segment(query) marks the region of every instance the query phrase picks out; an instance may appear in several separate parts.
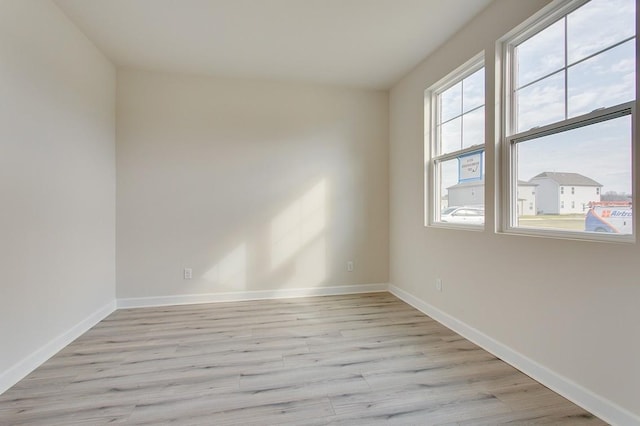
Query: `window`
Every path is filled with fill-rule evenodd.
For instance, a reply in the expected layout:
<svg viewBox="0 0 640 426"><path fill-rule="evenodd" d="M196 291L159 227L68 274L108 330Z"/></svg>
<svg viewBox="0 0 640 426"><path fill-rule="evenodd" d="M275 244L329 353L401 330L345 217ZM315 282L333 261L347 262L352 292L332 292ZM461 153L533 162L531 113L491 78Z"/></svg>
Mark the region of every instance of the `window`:
<svg viewBox="0 0 640 426"><path fill-rule="evenodd" d="M503 156L504 182L503 230L509 232L586 239L634 241L631 198L635 191L633 178L636 74L635 0L578 0L561 2L535 23L506 40L504 44L505 83ZM517 184L520 180L536 184L536 209L542 217L532 218L519 217L517 205ZM629 201L607 206L601 198L601 190L605 193L622 193ZM551 192L560 186L560 194L564 194L564 186L571 187L572 210L564 210L564 201ZM621 209L614 217L626 217L624 226L601 214L603 210ZM576 202L587 207L584 212L574 212Z"/></svg>
<svg viewBox="0 0 640 426"><path fill-rule="evenodd" d="M484 154L485 116L485 76L482 56L480 54L425 92L425 105L429 105L430 114L429 131L425 141L425 152L429 154L425 163L428 180L427 188L429 204L427 221L430 225L465 226L480 228L484 225ZM451 220L451 216L462 217L458 215L451 215L447 209L464 207L466 213L473 219L463 220Z"/></svg>

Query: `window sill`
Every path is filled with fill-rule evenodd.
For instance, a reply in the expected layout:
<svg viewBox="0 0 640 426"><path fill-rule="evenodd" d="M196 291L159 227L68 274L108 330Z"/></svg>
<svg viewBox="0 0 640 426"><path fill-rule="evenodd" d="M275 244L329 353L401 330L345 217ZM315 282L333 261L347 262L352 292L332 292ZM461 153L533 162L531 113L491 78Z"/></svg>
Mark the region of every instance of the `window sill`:
<svg viewBox="0 0 640 426"><path fill-rule="evenodd" d="M433 222L435 223L430 223L425 226L428 228L433 228L448 229L459 230L476 231L476 232L485 230L485 225L465 224L458 224L443 222Z"/></svg>
<svg viewBox="0 0 640 426"><path fill-rule="evenodd" d="M523 236L542 238L567 240L593 242L600 243L635 244L636 240L635 235L591 232L575 232L545 229L527 228L520 227L516 228L508 228L498 232L499 234Z"/></svg>

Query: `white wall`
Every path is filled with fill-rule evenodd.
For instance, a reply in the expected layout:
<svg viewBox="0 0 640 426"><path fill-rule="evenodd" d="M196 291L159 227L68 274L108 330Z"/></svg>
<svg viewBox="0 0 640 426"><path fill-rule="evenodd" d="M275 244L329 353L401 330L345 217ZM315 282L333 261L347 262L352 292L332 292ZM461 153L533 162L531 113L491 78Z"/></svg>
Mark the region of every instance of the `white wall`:
<svg viewBox="0 0 640 426"><path fill-rule="evenodd" d="M0 269L2 276L0 287L0 392L19 379L102 315L115 305L115 69L51 2L43 1L1 0L0 5L0 172Z"/></svg>
<svg viewBox="0 0 640 426"><path fill-rule="evenodd" d="M528 359L562 383L583 402L593 402L590 407L602 416L640 420L640 314L639 245L598 243L494 234L496 150L494 144L488 142L486 160L486 230L478 232L423 227L423 91L479 52L485 50L487 65L487 105L496 105L495 66L496 40L546 4L546 0L526 1L498 0L396 85L390 94L390 202L391 284L469 328L473 328L513 354ZM489 125L485 140L496 141L495 130ZM495 123L495 111L488 107L486 123ZM443 279L443 292L435 291L435 278ZM530 268L537 264L545 268Z"/></svg>
<svg viewBox="0 0 640 426"><path fill-rule="evenodd" d="M250 292L381 283L388 281L388 93L280 83L119 70L117 98L117 293L118 299L169 297L164 302L186 301L179 296ZM183 267L193 268L193 280L182 280ZM346 272L346 261L355 261L355 272Z"/></svg>

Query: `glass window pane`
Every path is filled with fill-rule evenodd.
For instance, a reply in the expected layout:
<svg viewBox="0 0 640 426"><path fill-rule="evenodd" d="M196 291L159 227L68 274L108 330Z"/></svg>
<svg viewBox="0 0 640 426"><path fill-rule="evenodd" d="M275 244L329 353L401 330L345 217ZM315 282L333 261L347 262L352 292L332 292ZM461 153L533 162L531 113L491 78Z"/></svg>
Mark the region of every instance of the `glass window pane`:
<svg viewBox="0 0 640 426"><path fill-rule="evenodd" d="M635 40L630 41L569 68L568 73L568 108L569 118L582 114L588 113L598 108L609 107L635 99Z"/></svg>
<svg viewBox="0 0 640 426"><path fill-rule="evenodd" d="M459 150L462 148L462 131L461 127L463 118L459 117L440 126L440 149L439 154L444 154Z"/></svg>
<svg viewBox="0 0 640 426"><path fill-rule="evenodd" d="M462 82L459 82L439 95L441 111L440 118L440 123L446 122L452 118L461 115L462 105Z"/></svg>
<svg viewBox="0 0 640 426"><path fill-rule="evenodd" d="M536 216L525 214L517 220L520 227L589 232L613 232L623 234L632 234L632 213L630 200L632 188L631 137L631 115L626 115L615 119L542 137L517 144L518 204L535 203ZM615 197L621 200L613 217L607 218L602 206L589 210L590 203L606 201ZM535 199L529 200L524 195L532 193L529 189L523 190L526 184L535 184ZM574 191L561 191L561 187L574 187ZM522 214L519 207L518 214Z"/></svg>
<svg viewBox="0 0 640 426"><path fill-rule="evenodd" d="M635 0L593 0L567 16L568 63L571 64L607 47L611 46L635 34Z"/></svg>
<svg viewBox="0 0 640 426"><path fill-rule="evenodd" d="M518 88L564 67L564 20L560 20L554 24L517 46L515 50L516 60L516 83L515 87Z"/></svg>
<svg viewBox="0 0 640 426"><path fill-rule="evenodd" d="M437 204L437 209L439 209L436 215L435 220L439 222L442 214L450 214L448 210L449 206L448 193L447 188L456 184L457 182L458 167L456 159L442 162L437 164L438 170L437 169L438 177L438 186L439 200L436 200Z"/></svg>
<svg viewBox="0 0 640 426"><path fill-rule="evenodd" d="M477 225L482 225L484 222L484 180L459 183L459 163L457 158L439 163L439 176L440 210L439 221L447 223Z"/></svg>
<svg viewBox="0 0 640 426"><path fill-rule="evenodd" d="M470 147L474 145L480 145L484 144L484 133L485 129L484 124L484 106L478 109L466 114L462 116L463 128L463 140L462 144L463 148Z"/></svg>
<svg viewBox="0 0 640 426"><path fill-rule="evenodd" d="M484 86L484 81L485 75L483 67L463 80L463 113L467 112L482 105L485 103Z"/></svg>
<svg viewBox="0 0 640 426"><path fill-rule="evenodd" d="M456 159L445 161L440 163L440 194L442 198L441 205L441 210L448 206L448 194L447 188L456 185L458 182L458 163Z"/></svg>
<svg viewBox="0 0 640 426"><path fill-rule="evenodd" d="M564 73L560 72L516 92L517 116L517 131L520 132L562 120L565 118L564 103Z"/></svg>

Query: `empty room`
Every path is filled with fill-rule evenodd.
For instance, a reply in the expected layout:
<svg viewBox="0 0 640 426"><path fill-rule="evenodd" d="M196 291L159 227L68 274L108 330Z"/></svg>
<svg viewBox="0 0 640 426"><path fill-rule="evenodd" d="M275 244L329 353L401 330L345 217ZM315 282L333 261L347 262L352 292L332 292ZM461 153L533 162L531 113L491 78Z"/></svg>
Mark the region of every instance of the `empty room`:
<svg viewBox="0 0 640 426"><path fill-rule="evenodd" d="M543 424L640 426L640 250L633 206L638 198L636 0L0 0L0 399L0 425L178 424L183 425L452 425Z"/></svg>

